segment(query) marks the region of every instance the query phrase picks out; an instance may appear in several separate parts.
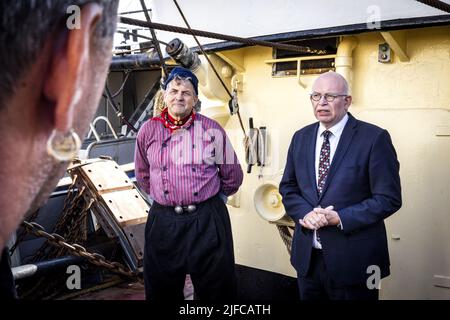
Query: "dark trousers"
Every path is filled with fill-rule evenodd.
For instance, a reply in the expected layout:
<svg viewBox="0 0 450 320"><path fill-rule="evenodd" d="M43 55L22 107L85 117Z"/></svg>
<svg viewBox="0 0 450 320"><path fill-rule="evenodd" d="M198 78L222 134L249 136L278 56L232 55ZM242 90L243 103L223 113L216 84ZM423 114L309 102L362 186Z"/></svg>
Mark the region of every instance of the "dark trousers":
<svg viewBox="0 0 450 320"><path fill-rule="evenodd" d="M194 288L196 299L213 301L234 299L236 295L236 285L235 266L231 226L227 208L223 201L217 195L197 205L197 210L191 213L176 214L173 207L166 207L154 202L150 211L145 231L144 274L146 298L153 300L169 299L171 301L184 299L183 291L186 274L190 274Z"/></svg>
<svg viewBox="0 0 450 320"><path fill-rule="evenodd" d="M322 254L322 250L313 249L311 259L309 271L305 277L298 276L298 282L301 300L378 300L378 296L379 290L375 289L368 289L366 283L348 286L336 285L329 275Z"/></svg>
<svg viewBox="0 0 450 320"><path fill-rule="evenodd" d="M15 284L12 273L10 263L10 259L9 255L8 248L4 248L1 255L0 262L0 300L8 300L17 299L17 295L16 291Z"/></svg>

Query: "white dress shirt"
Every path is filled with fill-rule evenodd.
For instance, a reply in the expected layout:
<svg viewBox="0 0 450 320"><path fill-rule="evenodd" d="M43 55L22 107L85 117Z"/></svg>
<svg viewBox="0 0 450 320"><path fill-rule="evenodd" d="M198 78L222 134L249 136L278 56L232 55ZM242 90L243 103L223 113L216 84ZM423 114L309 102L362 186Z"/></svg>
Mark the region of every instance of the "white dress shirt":
<svg viewBox="0 0 450 320"><path fill-rule="evenodd" d="M318 171L320 154L324 138L322 133L327 130L331 132L331 135L329 136L330 150L330 166L331 164L338 145L341 136L344 128L348 120L348 114L344 114L346 115L336 124L328 129L326 129L320 122L317 134L315 153L315 167L316 185L318 184L319 176ZM322 249L321 243L317 242L317 234L314 230L313 241L313 247L318 249Z"/></svg>

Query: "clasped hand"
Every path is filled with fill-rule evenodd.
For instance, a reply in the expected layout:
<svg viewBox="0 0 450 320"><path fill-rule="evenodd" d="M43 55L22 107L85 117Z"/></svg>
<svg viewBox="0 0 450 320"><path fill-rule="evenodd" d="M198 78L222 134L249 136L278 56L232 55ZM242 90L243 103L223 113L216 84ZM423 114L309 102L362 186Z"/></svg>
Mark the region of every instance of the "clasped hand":
<svg viewBox="0 0 450 320"><path fill-rule="evenodd" d="M326 208L315 208L310 212L304 216L304 218L299 220L300 225L305 228L313 230L317 230L325 226L331 225L331 226L340 224L340 220L339 216L337 212L333 210L334 208L333 206L329 206Z"/></svg>

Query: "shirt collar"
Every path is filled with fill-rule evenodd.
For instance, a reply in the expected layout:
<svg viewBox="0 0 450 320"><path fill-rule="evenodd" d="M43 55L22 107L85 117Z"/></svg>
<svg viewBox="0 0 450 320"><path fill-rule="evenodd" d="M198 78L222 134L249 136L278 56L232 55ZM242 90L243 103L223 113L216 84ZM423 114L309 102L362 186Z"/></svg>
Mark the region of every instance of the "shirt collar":
<svg viewBox="0 0 450 320"><path fill-rule="evenodd" d="M168 112L168 108L163 109L163 110L160 115L152 118L153 119L161 122L164 126L165 127L169 129L171 134L172 133L179 129L188 129L191 125L195 119L196 114L194 110L192 110L190 114L180 121L176 122L179 124L172 123L173 119Z"/></svg>
<svg viewBox="0 0 450 320"><path fill-rule="evenodd" d="M193 110L192 109L191 113L183 118L179 120L178 120L171 116L169 112L168 113L168 108L165 108L161 114L163 118L166 117L170 124L178 126L180 126L180 127L186 123L193 114Z"/></svg>
<svg viewBox="0 0 450 320"><path fill-rule="evenodd" d="M342 119L337 123L333 126L331 128L327 129L325 127L322 123L319 123L318 136L320 137L325 130L327 130L331 132L333 136L338 137L341 135L344 128L349 118L348 114L346 113Z"/></svg>

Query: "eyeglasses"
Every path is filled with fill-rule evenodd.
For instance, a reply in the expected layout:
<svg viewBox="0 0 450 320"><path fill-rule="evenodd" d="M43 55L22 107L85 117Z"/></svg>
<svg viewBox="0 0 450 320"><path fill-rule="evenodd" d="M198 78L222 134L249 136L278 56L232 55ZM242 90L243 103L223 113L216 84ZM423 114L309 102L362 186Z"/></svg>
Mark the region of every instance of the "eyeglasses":
<svg viewBox="0 0 450 320"><path fill-rule="evenodd" d="M327 94L322 95L318 93L311 93L310 95L310 99L314 101L320 101L322 97L323 96L327 102L331 102L335 100L338 97L346 97L349 95L339 94L336 95L330 94L325 93Z"/></svg>

